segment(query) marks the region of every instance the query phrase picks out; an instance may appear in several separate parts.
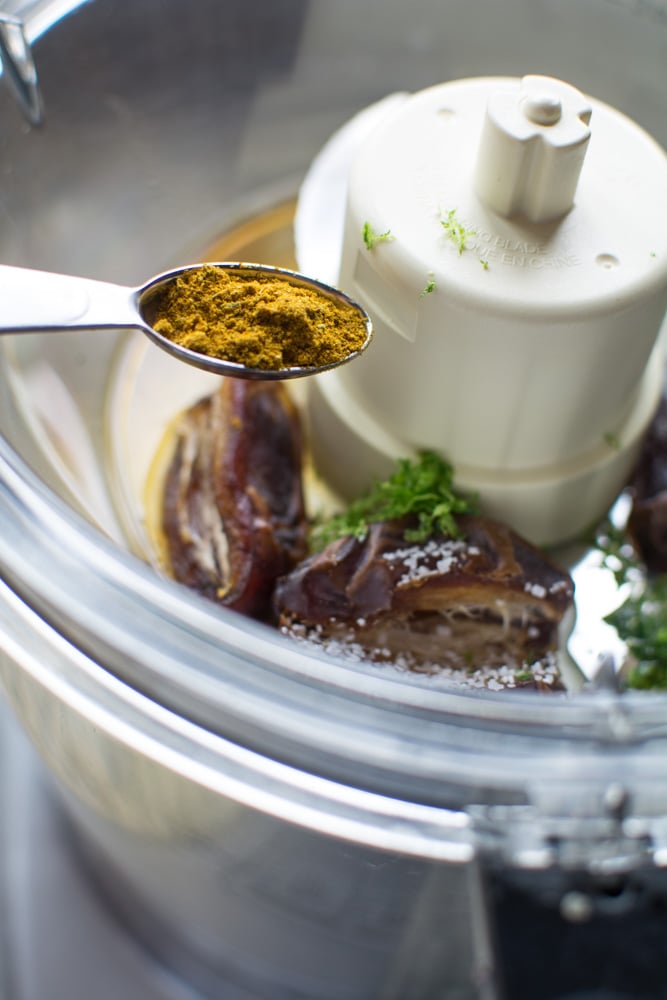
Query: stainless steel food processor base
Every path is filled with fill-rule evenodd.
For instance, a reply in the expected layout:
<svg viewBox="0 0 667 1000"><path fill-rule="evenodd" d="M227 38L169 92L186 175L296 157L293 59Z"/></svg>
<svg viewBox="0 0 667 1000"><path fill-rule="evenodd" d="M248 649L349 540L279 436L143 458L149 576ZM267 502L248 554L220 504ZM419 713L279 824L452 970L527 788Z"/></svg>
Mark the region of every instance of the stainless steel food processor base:
<svg viewBox="0 0 667 1000"><path fill-rule="evenodd" d="M69 829L38 759L0 697L0 814L4 818L0 828L0 995L7 1000L71 1000L90 997L101 1000L193 1000L192 992L152 960L105 906L80 863L70 837Z"/></svg>

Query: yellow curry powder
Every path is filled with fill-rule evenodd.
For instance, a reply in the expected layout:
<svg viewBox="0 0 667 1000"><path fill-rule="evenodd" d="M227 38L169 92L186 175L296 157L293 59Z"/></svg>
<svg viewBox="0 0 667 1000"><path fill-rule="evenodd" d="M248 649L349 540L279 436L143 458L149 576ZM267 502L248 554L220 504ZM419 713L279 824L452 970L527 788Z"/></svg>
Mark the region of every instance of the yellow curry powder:
<svg viewBox="0 0 667 1000"><path fill-rule="evenodd" d="M368 335L363 315L351 305L328 298L324 292L292 283L289 278L260 271L237 271L208 265L185 272L158 294L153 304L155 330L177 344L198 353L221 358L253 368L276 370L295 366L312 367L335 364L363 346Z"/></svg>

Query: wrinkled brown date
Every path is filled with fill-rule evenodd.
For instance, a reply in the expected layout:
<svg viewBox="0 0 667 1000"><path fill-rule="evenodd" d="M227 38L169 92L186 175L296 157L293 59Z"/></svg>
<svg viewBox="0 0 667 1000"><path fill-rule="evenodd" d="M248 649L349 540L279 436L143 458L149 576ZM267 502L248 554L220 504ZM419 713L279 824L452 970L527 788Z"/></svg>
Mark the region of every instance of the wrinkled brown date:
<svg viewBox="0 0 667 1000"><path fill-rule="evenodd" d="M176 430L175 450L167 473L162 498L162 528L172 575L179 581L219 603L259 619L268 617L276 578L292 569L306 555L306 523L302 486L302 438L297 411L281 383L224 379L219 389L185 412Z"/></svg>
<svg viewBox="0 0 667 1000"><path fill-rule="evenodd" d="M653 572L667 572L667 397L664 393L660 405L643 443L641 454L631 484L633 501L628 523L628 530L636 548L648 569Z"/></svg>
<svg viewBox="0 0 667 1000"><path fill-rule="evenodd" d="M458 522L464 537L459 540L436 536L421 544L404 541L404 521L372 525L365 539L343 538L304 562L276 584L275 608L285 631L314 628L318 634L357 644L373 659L403 656L416 664L427 662L461 667L535 659L556 646L558 625L573 601L573 580L538 550L506 526L482 517L464 516Z"/></svg>

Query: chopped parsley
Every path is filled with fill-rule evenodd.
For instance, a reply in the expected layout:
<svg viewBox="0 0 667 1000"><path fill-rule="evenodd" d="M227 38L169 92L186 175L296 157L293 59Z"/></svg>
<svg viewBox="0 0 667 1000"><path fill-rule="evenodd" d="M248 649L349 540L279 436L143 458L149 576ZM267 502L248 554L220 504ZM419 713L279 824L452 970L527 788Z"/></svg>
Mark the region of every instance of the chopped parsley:
<svg viewBox="0 0 667 1000"><path fill-rule="evenodd" d="M351 503L347 510L316 526L311 535L313 548L321 548L337 538L351 535L362 541L372 523L411 516L416 518L416 526L406 529L404 537L408 541L423 541L435 534L444 534L455 539L461 534L456 521L456 515L476 511L476 499L461 494L454 487L452 466L433 451L422 451L416 459L400 459L391 477L375 484L366 495Z"/></svg>
<svg viewBox="0 0 667 1000"><path fill-rule="evenodd" d="M626 644L635 661L628 673L627 683L629 687L647 690L667 689L667 575L661 575L647 581L642 591L633 594L617 609L605 618L616 629L620 637Z"/></svg>
<svg viewBox="0 0 667 1000"><path fill-rule="evenodd" d="M389 229L381 233L376 233L369 221L363 223L362 232L362 237L365 245L368 250L372 250L377 245L381 243L393 241L395 238Z"/></svg>
<svg viewBox="0 0 667 1000"><path fill-rule="evenodd" d="M430 294L435 290L436 286L436 282L434 276L430 272L426 283L420 294L420 297Z"/></svg>
<svg viewBox="0 0 667 1000"><path fill-rule="evenodd" d="M618 608L605 617L605 621L616 629L620 639L625 643L634 661L625 678L626 687L646 690L667 689L667 575L662 574L642 579L643 573L636 551L625 532L608 521L603 524L595 542L603 555L603 564L613 572L617 586L629 586L629 596Z"/></svg>
<svg viewBox="0 0 667 1000"><path fill-rule="evenodd" d="M594 544L603 557L603 565L613 573L617 586L620 587L627 583L636 583L641 576L639 563L636 552L625 531L613 524L611 520L606 519L597 531Z"/></svg>
<svg viewBox="0 0 667 1000"><path fill-rule="evenodd" d="M440 219L440 223L448 237L457 247L460 256L466 248L468 238L476 235L476 231L472 229L468 229L456 218L456 209L450 209L444 217Z"/></svg>

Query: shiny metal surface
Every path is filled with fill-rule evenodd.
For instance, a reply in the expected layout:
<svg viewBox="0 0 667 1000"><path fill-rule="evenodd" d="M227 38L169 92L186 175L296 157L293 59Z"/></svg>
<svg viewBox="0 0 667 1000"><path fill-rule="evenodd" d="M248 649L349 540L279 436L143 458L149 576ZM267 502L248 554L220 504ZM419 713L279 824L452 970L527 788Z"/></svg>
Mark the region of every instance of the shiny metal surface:
<svg viewBox="0 0 667 1000"><path fill-rule="evenodd" d="M155 961L148 960L145 949L128 933L119 917L104 905L73 844L67 820L37 755L4 705L0 702L0 807L4 819L0 827L0 993L4 1000L64 1000L94 996L99 1000L193 1000L193 991Z"/></svg>
<svg viewBox="0 0 667 1000"><path fill-rule="evenodd" d="M30 125L39 125L42 121L42 101L37 78L36 69L29 42L25 34L23 23L19 18L0 12L0 53L5 77L13 89L20 107Z"/></svg>
<svg viewBox="0 0 667 1000"><path fill-rule="evenodd" d="M577 872L598 881L612 869L620 877L639 872L660 883L667 859L667 715L664 697L620 697L604 692L563 701L453 694L376 671L364 673L310 655L270 631L208 607L129 554L107 498L103 467L88 492L52 460L20 380L48 369L48 389L74 402L92 456L105 451L107 377L118 344L90 334L6 346L0 390L0 680L5 698L43 758L80 833L83 856L138 937L208 996L282 998L494 998L503 994L485 890L494 865L514 874L554 873L553 898L560 900ZM184 11L177 0L96 1L83 6L34 3L23 11L44 98L45 128L29 131L5 87L0 94L0 257L1 263L54 270L122 284L196 254L252 207L291 195L325 139L353 113L387 93L461 76L537 71L563 78L624 110L664 142L662 74L667 28L661 4L602 0L450 2L257 0L193 0Z"/></svg>

